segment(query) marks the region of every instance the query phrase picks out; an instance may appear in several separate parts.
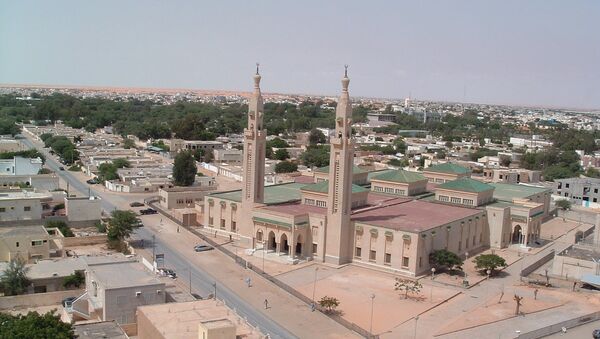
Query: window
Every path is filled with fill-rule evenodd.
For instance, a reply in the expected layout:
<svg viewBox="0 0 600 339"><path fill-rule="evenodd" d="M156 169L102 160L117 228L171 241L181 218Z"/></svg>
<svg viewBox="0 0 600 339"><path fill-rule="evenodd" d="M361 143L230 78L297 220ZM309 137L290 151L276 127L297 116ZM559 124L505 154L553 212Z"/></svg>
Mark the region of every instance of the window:
<svg viewBox="0 0 600 339"><path fill-rule="evenodd" d="M393 190L395 189L391 188L387 187L389 188L385 188L385 193L392 193L395 191Z"/></svg>
<svg viewBox="0 0 600 339"><path fill-rule="evenodd" d="M463 199L463 204L473 206L474 201L471 199Z"/></svg>
<svg viewBox="0 0 600 339"><path fill-rule="evenodd" d="M232 221L232 226L231 228L233 232L236 232L236 221Z"/></svg>
<svg viewBox="0 0 600 339"><path fill-rule="evenodd" d="M220 219L220 228L224 229L225 227L225 219Z"/></svg>
<svg viewBox="0 0 600 339"><path fill-rule="evenodd" d="M183 204L184 200L182 199L177 199L176 202L178 204Z"/></svg>
<svg viewBox="0 0 600 339"><path fill-rule="evenodd" d="M355 250L355 257L356 257L360 258L362 255L361 247L356 247Z"/></svg>
<svg viewBox="0 0 600 339"><path fill-rule="evenodd" d="M317 249L318 245L315 243L313 243L312 246L312 253L315 254L317 253Z"/></svg>
<svg viewBox="0 0 600 339"><path fill-rule="evenodd" d="M319 207L326 207L326 202L324 201L317 200L316 202L316 206Z"/></svg>
<svg viewBox="0 0 600 339"><path fill-rule="evenodd" d="M31 206L24 206L24 211L31 211Z"/></svg>
<svg viewBox="0 0 600 339"><path fill-rule="evenodd" d="M305 204L308 205L315 205L315 201L316 200L312 199L305 198Z"/></svg>
<svg viewBox="0 0 600 339"><path fill-rule="evenodd" d="M423 267L422 266L422 257L419 257L419 268Z"/></svg>
<svg viewBox="0 0 600 339"><path fill-rule="evenodd" d="M375 261L376 259L376 250L370 250L369 256L369 260L371 261Z"/></svg>
<svg viewBox="0 0 600 339"><path fill-rule="evenodd" d="M439 201L447 202L449 201L449 197L447 196L439 195L438 198Z"/></svg>
<svg viewBox="0 0 600 339"><path fill-rule="evenodd" d="M594 191L594 193L598 193L598 188L595 188Z"/></svg>
<svg viewBox="0 0 600 339"><path fill-rule="evenodd" d="M564 195L566 197L570 196L569 195L569 193L565 192Z"/></svg>
<svg viewBox="0 0 600 339"><path fill-rule="evenodd" d="M19 242L16 242L15 247L17 247L18 248L20 244Z"/></svg>
<svg viewBox="0 0 600 339"><path fill-rule="evenodd" d="M374 186L373 190L376 192L381 192L383 191L383 187L378 186Z"/></svg>
<svg viewBox="0 0 600 339"><path fill-rule="evenodd" d="M475 246L475 243L476 237L477 236L473 235L472 240L472 246Z"/></svg>
<svg viewBox="0 0 600 339"><path fill-rule="evenodd" d="M460 240L458 244L458 251L460 252L462 249L462 240Z"/></svg>
<svg viewBox="0 0 600 339"><path fill-rule="evenodd" d="M396 189L395 192L397 195L404 195L402 196L406 195L406 190Z"/></svg>
<svg viewBox="0 0 600 339"><path fill-rule="evenodd" d="M597 202L597 198L593 198L593 202Z"/></svg>
<svg viewBox="0 0 600 339"><path fill-rule="evenodd" d="M194 202L193 199L186 199L186 204L190 204Z"/></svg>
<svg viewBox="0 0 600 339"><path fill-rule="evenodd" d="M451 197L450 202L451 200L451 204L452 203L460 204L461 202L461 198L455 197Z"/></svg>
<svg viewBox="0 0 600 339"><path fill-rule="evenodd" d="M42 246L43 242L42 240L33 240L35 241L31 241L31 246L35 247L40 246Z"/></svg>
<svg viewBox="0 0 600 339"><path fill-rule="evenodd" d="M385 253L384 260L384 264L389 265L391 265L391 254L389 253Z"/></svg>
<svg viewBox="0 0 600 339"><path fill-rule="evenodd" d="M211 217L213 216L209 217L209 225L211 225L212 227L213 223L213 217Z"/></svg>
<svg viewBox="0 0 600 339"><path fill-rule="evenodd" d="M565 186L567 188L569 188L570 184L568 183L566 183Z"/></svg>
<svg viewBox="0 0 600 339"><path fill-rule="evenodd" d="M402 259L402 266L404 267L408 267L409 265L409 257L404 256Z"/></svg>
<svg viewBox="0 0 600 339"><path fill-rule="evenodd" d="M6 212L6 208L2 207L0 207L0 213L5 212Z"/></svg>
<svg viewBox="0 0 600 339"><path fill-rule="evenodd" d="M479 243L481 244L483 241L483 233L480 233Z"/></svg>

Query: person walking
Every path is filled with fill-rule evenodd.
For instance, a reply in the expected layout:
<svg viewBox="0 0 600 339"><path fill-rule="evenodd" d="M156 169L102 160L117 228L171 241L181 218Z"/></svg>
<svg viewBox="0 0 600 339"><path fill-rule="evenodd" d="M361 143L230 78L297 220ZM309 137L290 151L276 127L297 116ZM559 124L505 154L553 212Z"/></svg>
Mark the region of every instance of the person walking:
<svg viewBox="0 0 600 339"><path fill-rule="evenodd" d="M266 309L270 308L268 306L268 300L266 299L264 300L265 308Z"/></svg>

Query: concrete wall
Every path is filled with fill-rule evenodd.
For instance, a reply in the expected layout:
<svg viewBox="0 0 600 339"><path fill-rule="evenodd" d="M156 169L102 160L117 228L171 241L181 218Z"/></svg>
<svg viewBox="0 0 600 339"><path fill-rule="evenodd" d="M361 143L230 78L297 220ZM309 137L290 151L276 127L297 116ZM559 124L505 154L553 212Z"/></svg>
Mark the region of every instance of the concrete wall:
<svg viewBox="0 0 600 339"><path fill-rule="evenodd" d="M598 266L593 261L589 260L584 260L576 258L560 255L555 255L552 268L552 274L556 276L566 277L579 280L583 275L588 274L599 274L598 270Z"/></svg>
<svg viewBox="0 0 600 339"><path fill-rule="evenodd" d="M76 297L81 295L86 291L82 290L70 290L66 291L62 291L45 293L31 294L15 296L8 296L0 297L0 310L7 310L19 308L34 307L43 306L60 305L62 300L68 297Z"/></svg>
<svg viewBox="0 0 600 339"><path fill-rule="evenodd" d="M103 320L114 320L118 323L128 324L136 322L136 310L138 306L165 303L166 299L165 284L160 282L160 284L114 289L104 289L103 312ZM141 295L137 296L136 292L141 292Z"/></svg>
<svg viewBox="0 0 600 339"><path fill-rule="evenodd" d="M488 206L486 208L490 234L490 246L494 248L505 248L510 244L511 240L511 230L512 232L510 214L511 210L510 207L494 207Z"/></svg>
<svg viewBox="0 0 600 339"><path fill-rule="evenodd" d="M39 198L30 198L24 199L16 198L14 199L0 200L0 221L34 220L40 220L42 213L42 206Z"/></svg>
<svg viewBox="0 0 600 339"><path fill-rule="evenodd" d="M63 247L71 247L91 245L102 244L107 242L107 235L95 235L97 236L77 237L67 237L62 239Z"/></svg>
<svg viewBox="0 0 600 339"><path fill-rule="evenodd" d="M68 222L94 221L100 220L101 216L101 199L98 197L84 197L80 198L65 198L65 206Z"/></svg>

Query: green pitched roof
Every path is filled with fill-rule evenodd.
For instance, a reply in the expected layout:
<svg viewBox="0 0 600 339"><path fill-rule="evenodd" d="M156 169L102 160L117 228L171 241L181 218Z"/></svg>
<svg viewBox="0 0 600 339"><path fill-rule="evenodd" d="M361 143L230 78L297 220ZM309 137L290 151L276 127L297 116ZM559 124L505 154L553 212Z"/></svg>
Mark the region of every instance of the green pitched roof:
<svg viewBox="0 0 600 339"><path fill-rule="evenodd" d="M301 188L301 190L304 190L312 192L323 193L328 193L329 184L329 180L325 180L318 183L313 184L309 184ZM355 184L353 184L352 187L352 193L358 193L367 191L369 190L363 187Z"/></svg>
<svg viewBox="0 0 600 339"><path fill-rule="evenodd" d="M438 186L438 188L445 189L477 193L495 189L494 187L488 184L469 178L461 178L461 179L450 181L445 183Z"/></svg>
<svg viewBox="0 0 600 339"><path fill-rule="evenodd" d="M377 175L371 178L371 180L379 180L393 182L406 183L410 183L414 182L428 180L421 174L416 172L412 172L403 170L395 170L393 171L385 172Z"/></svg>
<svg viewBox="0 0 600 339"><path fill-rule="evenodd" d="M489 184L495 188L494 194L494 198L499 199L497 200L511 201L515 198L527 198L534 195L550 192L552 190L546 187L532 186L520 184L513 184L495 183Z"/></svg>
<svg viewBox="0 0 600 339"><path fill-rule="evenodd" d="M329 173L329 170L330 166L326 166L322 167L315 169L315 172L324 173ZM363 173L366 171L355 165L353 167L353 173Z"/></svg>
<svg viewBox="0 0 600 339"><path fill-rule="evenodd" d="M424 171L433 172L449 173L456 174L466 174L470 172L470 170L462 166L457 165L452 163L445 163L443 164L435 165L428 168L424 169Z"/></svg>
<svg viewBox="0 0 600 339"><path fill-rule="evenodd" d="M300 200L300 189L306 184L300 183L287 183L275 185L265 186L264 199L264 204L277 204L290 201ZM208 195L217 198L237 202L241 202L242 193L241 190L233 190L235 191L220 192L216 192Z"/></svg>

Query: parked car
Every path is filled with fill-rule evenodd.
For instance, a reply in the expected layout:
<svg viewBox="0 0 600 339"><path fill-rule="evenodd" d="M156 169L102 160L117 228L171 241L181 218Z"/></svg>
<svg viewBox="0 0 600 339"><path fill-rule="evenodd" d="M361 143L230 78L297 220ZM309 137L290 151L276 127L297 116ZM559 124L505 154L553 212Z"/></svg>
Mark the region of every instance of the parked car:
<svg viewBox="0 0 600 339"><path fill-rule="evenodd" d="M195 251L198 252L209 251L214 249L214 247L207 245L196 245L194 248Z"/></svg>
<svg viewBox="0 0 600 339"><path fill-rule="evenodd" d="M192 295L195 299L200 300L202 300L203 299L201 295L200 297L200 295L196 293L192 293Z"/></svg>
<svg viewBox="0 0 600 339"><path fill-rule="evenodd" d="M146 208L148 209L144 209L140 210L140 214L145 215L153 214L157 214L158 212L155 210L151 208Z"/></svg>
<svg viewBox="0 0 600 339"><path fill-rule="evenodd" d="M600 329L597 329L593 331L592 334L593 338L596 339L600 339Z"/></svg>
<svg viewBox="0 0 600 339"><path fill-rule="evenodd" d="M144 203L138 202L133 202L129 204L131 208L132 207L140 207L144 206Z"/></svg>
<svg viewBox="0 0 600 339"><path fill-rule="evenodd" d="M59 169L60 171L64 171L66 169L62 166L60 166Z"/></svg>
<svg viewBox="0 0 600 339"><path fill-rule="evenodd" d="M92 178L94 179L90 179L85 182L92 185L94 184L98 184L99 182L98 178Z"/></svg>
<svg viewBox="0 0 600 339"><path fill-rule="evenodd" d="M165 268L161 268L163 269L159 269L159 273L164 276L174 279L177 278L177 275L175 271L171 269Z"/></svg>

